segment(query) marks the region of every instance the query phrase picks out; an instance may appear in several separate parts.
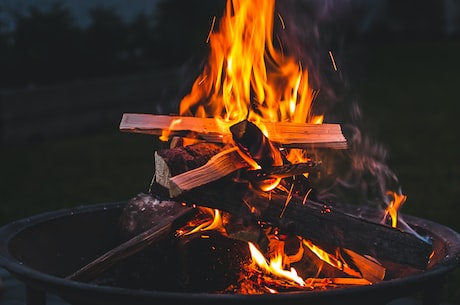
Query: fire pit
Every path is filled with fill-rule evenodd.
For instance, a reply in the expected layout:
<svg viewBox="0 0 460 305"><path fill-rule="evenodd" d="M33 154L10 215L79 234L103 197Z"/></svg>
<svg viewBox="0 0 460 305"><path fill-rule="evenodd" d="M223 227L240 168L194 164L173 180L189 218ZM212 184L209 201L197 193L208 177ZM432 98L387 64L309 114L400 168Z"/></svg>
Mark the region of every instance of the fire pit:
<svg viewBox="0 0 460 305"><path fill-rule="evenodd" d="M440 301L444 281L447 274L460 265L460 235L449 228L431 221L407 215L404 216L409 224L419 232L432 238L434 253L426 270L406 276L369 285L341 289L289 292L285 293L252 295L236 294L196 293L155 290L127 289L74 281L64 278L80 267L120 243L119 223L121 214L127 202L116 202L75 208L45 213L11 223L0 229L0 264L26 285L29 305L45 303L45 291L58 295L72 304L165 304L183 302L198 304L308 304L385 304L394 299L422 292L425 304L435 304Z"/></svg>
<svg viewBox="0 0 460 305"><path fill-rule="evenodd" d="M169 143L169 148L157 150L154 155L155 170L148 194L140 194L128 202L110 203L51 212L14 222L0 229L0 263L27 286L29 304L45 304L45 292L55 293L73 304L141 304L190 302L198 304L385 304L394 299L422 292L426 305L439 302L446 275L460 264L460 235L443 225L397 212L407 198L400 190L397 179L383 161L382 153L355 128L349 128L346 139L339 123L331 122L325 107L315 107L323 88L319 77L312 77L308 70L313 66L293 43L283 40L295 33L294 24L285 21L282 13L275 10L275 1L252 1L228 0L223 20L217 25L213 20L208 39L211 50L208 63L188 94L181 101L178 115L124 114L120 126L120 131L152 134ZM332 71L338 71L332 52L328 51Z"/></svg>

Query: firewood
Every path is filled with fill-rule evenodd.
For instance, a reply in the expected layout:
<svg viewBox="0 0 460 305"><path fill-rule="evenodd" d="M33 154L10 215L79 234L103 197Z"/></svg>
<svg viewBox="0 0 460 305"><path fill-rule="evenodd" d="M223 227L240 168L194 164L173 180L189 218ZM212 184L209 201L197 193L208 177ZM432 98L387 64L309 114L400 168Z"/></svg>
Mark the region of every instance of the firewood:
<svg viewBox="0 0 460 305"><path fill-rule="evenodd" d="M250 167L241 157L237 147L231 147L211 157L207 163L202 166L169 178L169 191L172 198L179 196L183 192L217 180L230 174L240 169Z"/></svg>
<svg viewBox="0 0 460 305"><path fill-rule="evenodd" d="M180 146L170 149L164 149L156 151L154 155L155 173L155 182L168 189L171 188L170 178L201 166L207 163L211 157L224 150L225 150L225 146L221 144L210 143L204 142L184 147Z"/></svg>
<svg viewBox="0 0 460 305"><path fill-rule="evenodd" d="M137 224L133 231L128 233L135 236L99 256L70 275L66 277L66 279L78 281L90 281L92 280L118 262L135 254L164 238L171 232L180 220L193 213L195 209L189 207L185 207L178 203L173 201L161 201L159 209L166 210L157 217L161 218L155 223L150 223L149 228L141 233L137 234L138 230L148 224L143 223ZM141 208L138 212L142 214Z"/></svg>
<svg viewBox="0 0 460 305"><path fill-rule="evenodd" d="M268 168L274 166L280 166L284 163L279 148L270 140L269 140L255 124L247 120L244 120L231 126L230 129L234 141L238 147L252 159L262 168Z"/></svg>
<svg viewBox="0 0 460 305"><path fill-rule="evenodd" d="M229 127L238 122L234 121L225 122L212 118L204 118L181 116L158 115L150 114L124 113L119 126L120 131L125 132L148 134L161 136L165 130L172 136L177 135L195 137L211 142L222 143L229 143L233 140ZM343 134L339 124L316 124L281 122L264 122L264 126L271 141L279 144L284 147L307 148L313 146L317 148L323 147L327 148L342 149L347 148L347 141Z"/></svg>
<svg viewBox="0 0 460 305"><path fill-rule="evenodd" d="M321 166L321 162L315 161L306 162L291 164L285 164L281 166L273 166L265 169L249 170L246 173L250 180L264 179L271 178L286 178L299 175L307 174L316 173L320 170Z"/></svg>
<svg viewBox="0 0 460 305"><path fill-rule="evenodd" d="M213 208L232 213L241 214L251 213L257 221L269 223L274 226L287 229L292 233L310 240L317 245L331 252L337 247L351 250L362 255L368 255L378 260L381 259L411 266L420 269L426 269L433 246L410 233L401 230L343 213L331 206L302 198L293 194L286 208L287 195L273 192L263 192L250 188L247 183L235 183L227 179L222 179L184 193L176 199L186 203Z"/></svg>
<svg viewBox="0 0 460 305"><path fill-rule="evenodd" d="M167 149L156 151L154 156L155 162L155 182L169 190L170 198L178 197L181 193L222 178L240 169L249 167L248 163L243 159L236 146L228 145L220 145L206 142L204 143L198 143L184 147L179 146L172 149Z"/></svg>
<svg viewBox="0 0 460 305"><path fill-rule="evenodd" d="M367 256L361 255L355 252L348 249L342 249L345 255L348 256L353 263L359 270L362 275L362 277L372 282L379 282L385 279L386 273L386 268L382 266L382 264L371 258Z"/></svg>

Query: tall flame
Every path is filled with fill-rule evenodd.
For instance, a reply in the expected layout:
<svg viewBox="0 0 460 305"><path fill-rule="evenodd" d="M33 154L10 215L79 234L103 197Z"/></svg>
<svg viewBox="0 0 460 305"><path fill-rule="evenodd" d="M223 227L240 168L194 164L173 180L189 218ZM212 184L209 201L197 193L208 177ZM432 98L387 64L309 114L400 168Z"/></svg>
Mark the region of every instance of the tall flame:
<svg viewBox="0 0 460 305"><path fill-rule="evenodd" d="M224 120L243 120L248 116L249 120L257 123L265 121L285 121L303 123L321 123L321 117L314 117L310 114L313 92L309 85L308 73L297 60L284 54L279 42L276 48L273 42L273 31L275 19L283 29L284 24L281 17L274 19L275 0L259 0L255 1L237 0L228 0L225 11L217 30L210 33L208 39L210 46L210 54L208 62L202 73L196 80L190 93L182 99L180 106L180 114L184 115L204 117L212 117Z"/></svg>

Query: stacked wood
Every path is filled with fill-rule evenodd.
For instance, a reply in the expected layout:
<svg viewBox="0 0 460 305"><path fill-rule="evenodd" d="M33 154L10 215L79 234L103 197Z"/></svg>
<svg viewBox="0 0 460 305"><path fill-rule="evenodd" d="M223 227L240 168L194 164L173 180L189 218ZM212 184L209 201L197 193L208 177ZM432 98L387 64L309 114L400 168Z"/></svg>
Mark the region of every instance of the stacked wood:
<svg viewBox="0 0 460 305"><path fill-rule="evenodd" d="M317 147L342 149L347 147L339 125L327 124L264 123L270 137L266 137L255 125L247 121L237 122L223 122L216 119L142 114L124 114L120 126L120 131L172 136L192 138L191 145L181 146L182 140L176 141L172 148L155 151L155 177L152 189L153 196L161 196L166 189L168 195L161 200L173 202L177 205L201 206L221 210L235 217L240 217L259 225L267 225L275 227L285 234L302 237L330 253L340 250L342 256L353 266L331 275L338 280L333 285L340 285L341 278L347 284L382 281L386 274L386 270L379 260L425 270L432 252L432 245L410 233L347 214L330 205L313 201L297 193L287 192L280 187L267 192L257 187L259 182L271 179L279 180L319 171L321 163L312 161L296 164L287 163L279 149ZM77 280L88 279L124 258L163 238L172 228L172 224L190 211L178 210L177 215L143 228L127 241L79 270L68 277ZM341 276L353 274L357 269L362 278L348 279ZM248 234L231 233L238 238ZM196 241L190 240L186 245L193 245Z"/></svg>

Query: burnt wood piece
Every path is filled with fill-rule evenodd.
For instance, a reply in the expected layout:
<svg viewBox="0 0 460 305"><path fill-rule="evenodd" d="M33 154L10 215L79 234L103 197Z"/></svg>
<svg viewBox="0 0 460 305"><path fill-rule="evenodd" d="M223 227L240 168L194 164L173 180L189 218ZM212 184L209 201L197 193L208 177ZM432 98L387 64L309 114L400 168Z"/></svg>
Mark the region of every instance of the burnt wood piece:
<svg viewBox="0 0 460 305"><path fill-rule="evenodd" d="M240 149L252 159L256 161L261 168L267 168L273 166L280 166L284 163L279 148L269 140L255 124L247 120L244 120L231 126L230 129L234 141Z"/></svg>
<svg viewBox="0 0 460 305"><path fill-rule="evenodd" d="M154 224L148 229L124 242L118 246L108 251L82 267L70 275L66 277L66 279L85 282L89 282L118 262L137 253L158 241L168 236L175 227L179 221L196 212L196 209L183 206L177 202L169 201L162 201L163 205L167 205L166 209L173 211L174 212L169 215L161 217L161 220ZM136 234L136 229L129 234ZM171 205L176 206L172 209L170 209Z"/></svg>
<svg viewBox="0 0 460 305"><path fill-rule="evenodd" d="M255 220L267 223L308 239L317 245L332 252L337 247L349 249L362 255L368 255L376 259L382 259L422 269L426 269L432 250L432 245L407 232L381 224L376 223L341 212L331 206L308 200L303 204L304 198L293 194L286 207L287 195L258 191L253 189L246 183L235 183L227 179L222 179L182 194L177 200L190 204L214 208L232 213L252 214Z"/></svg>
<svg viewBox="0 0 460 305"><path fill-rule="evenodd" d="M227 143L231 142L232 136L229 129L237 121L232 121L226 122L212 118L203 118L183 116L156 115L152 114L124 113L119 126L119 131L126 132L148 134L159 136L163 135L163 131L168 131L170 136L187 136L202 139L210 142L223 143ZM346 149L348 146L339 124L315 124L284 122L264 122L264 127L269 135L270 140L284 147L307 148L313 147L320 148Z"/></svg>
<svg viewBox="0 0 460 305"><path fill-rule="evenodd" d="M234 141L239 148L241 152L245 154L248 158L253 160L257 163L257 167L264 169L274 166L279 166L283 165L283 158L279 149L279 147L269 140L255 124L247 120L244 120L231 126L230 129ZM267 178L252 180L252 185L262 190L267 191L274 189L280 182L282 178L265 177Z"/></svg>
<svg viewBox="0 0 460 305"><path fill-rule="evenodd" d="M255 170L247 170L246 174L250 180L264 179L271 178L286 178L299 175L305 174L318 173L321 169L321 162L317 161L310 161L306 162L291 164L285 164L281 166L273 166L268 168Z"/></svg>

